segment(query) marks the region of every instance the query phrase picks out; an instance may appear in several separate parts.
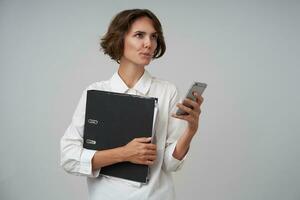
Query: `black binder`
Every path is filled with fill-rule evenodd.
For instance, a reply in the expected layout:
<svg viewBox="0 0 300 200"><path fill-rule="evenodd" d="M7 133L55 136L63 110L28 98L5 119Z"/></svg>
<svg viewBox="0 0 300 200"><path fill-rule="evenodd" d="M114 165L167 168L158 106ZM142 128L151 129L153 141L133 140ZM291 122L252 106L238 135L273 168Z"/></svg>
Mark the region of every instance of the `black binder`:
<svg viewBox="0 0 300 200"><path fill-rule="evenodd" d="M125 145L133 139L139 137L151 137L154 132L154 126L157 108L157 98L147 97L97 90L87 90L86 112L84 130L84 140L83 147L87 149L102 150L119 147ZM135 164L128 162L123 162L100 168L100 174L126 179L143 183L147 183L148 179L149 169L148 165Z"/></svg>

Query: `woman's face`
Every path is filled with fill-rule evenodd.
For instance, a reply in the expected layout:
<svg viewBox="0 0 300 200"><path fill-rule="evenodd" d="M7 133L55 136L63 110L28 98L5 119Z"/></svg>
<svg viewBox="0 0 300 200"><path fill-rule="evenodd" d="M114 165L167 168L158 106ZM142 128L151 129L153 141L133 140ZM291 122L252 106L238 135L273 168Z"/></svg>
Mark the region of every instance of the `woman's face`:
<svg viewBox="0 0 300 200"><path fill-rule="evenodd" d="M152 23L153 23L151 19L147 17L142 17L135 20L131 26L124 39L124 52L122 57L120 61L122 65L124 62L128 63L138 66L144 66L149 64L154 54L154 52L157 46L157 39L158 35L155 30Z"/></svg>

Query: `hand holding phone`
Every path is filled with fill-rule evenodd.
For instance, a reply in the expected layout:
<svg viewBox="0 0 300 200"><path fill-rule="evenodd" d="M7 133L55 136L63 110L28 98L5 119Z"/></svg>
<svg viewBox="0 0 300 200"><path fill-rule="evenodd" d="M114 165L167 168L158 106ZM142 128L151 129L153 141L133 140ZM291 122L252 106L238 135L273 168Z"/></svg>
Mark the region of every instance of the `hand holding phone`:
<svg viewBox="0 0 300 200"><path fill-rule="evenodd" d="M186 95L186 98L190 99L194 101L196 101L196 97L193 95L195 91L200 97L206 88L207 86L207 84L206 83L194 82L188 91ZM187 115L188 113L187 114L184 110L183 112L179 107L176 113L176 115ZM183 105L188 106L188 107L190 106L183 103Z"/></svg>

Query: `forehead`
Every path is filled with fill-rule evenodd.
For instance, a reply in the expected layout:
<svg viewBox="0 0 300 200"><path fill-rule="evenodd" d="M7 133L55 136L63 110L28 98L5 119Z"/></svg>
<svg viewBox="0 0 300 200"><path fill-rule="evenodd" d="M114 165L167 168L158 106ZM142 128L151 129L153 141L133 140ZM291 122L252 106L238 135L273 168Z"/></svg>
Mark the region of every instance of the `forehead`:
<svg viewBox="0 0 300 200"><path fill-rule="evenodd" d="M147 17L142 17L137 19L132 23L132 24L128 32L134 32L139 31L152 33L156 32L156 31L153 25L153 21L149 18Z"/></svg>

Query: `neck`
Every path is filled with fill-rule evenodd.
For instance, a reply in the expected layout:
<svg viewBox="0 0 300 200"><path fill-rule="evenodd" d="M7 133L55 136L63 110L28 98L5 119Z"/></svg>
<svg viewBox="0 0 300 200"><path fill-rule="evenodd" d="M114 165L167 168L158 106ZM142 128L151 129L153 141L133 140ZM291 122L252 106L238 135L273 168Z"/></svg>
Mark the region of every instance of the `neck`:
<svg viewBox="0 0 300 200"><path fill-rule="evenodd" d="M136 84L143 74L145 70L145 66L139 66L127 64L121 62L118 71L118 73L121 78L127 86L128 88L132 88Z"/></svg>

